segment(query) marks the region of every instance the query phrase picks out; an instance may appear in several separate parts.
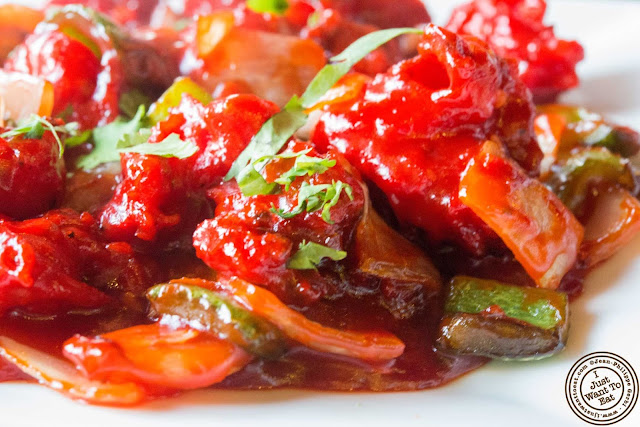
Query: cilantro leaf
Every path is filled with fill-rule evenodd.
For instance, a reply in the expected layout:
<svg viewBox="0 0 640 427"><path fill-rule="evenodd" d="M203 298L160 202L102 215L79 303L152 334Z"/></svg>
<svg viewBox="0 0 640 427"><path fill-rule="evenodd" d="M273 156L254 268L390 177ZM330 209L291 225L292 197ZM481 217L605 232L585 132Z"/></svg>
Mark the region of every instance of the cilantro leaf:
<svg viewBox="0 0 640 427"><path fill-rule="evenodd" d="M12 138L18 136L22 136L26 139L41 139L46 131L50 131L53 135L59 145L60 157L64 154L64 149L65 145L60 138L59 134L65 134L71 136L77 136L79 126L77 122L73 122L59 126L55 126L46 119L34 114L22 121L15 128L1 134L0 137L5 138Z"/></svg>
<svg viewBox="0 0 640 427"><path fill-rule="evenodd" d="M233 163L231 168L225 177L227 181L237 177L242 173L248 173L244 170L250 161L254 161L266 155L273 155L277 154L290 138L307 120L307 116L302 110L290 111L286 109L274 115L263 125L259 131L252 139L248 145Z"/></svg>
<svg viewBox="0 0 640 427"><path fill-rule="evenodd" d="M29 130L24 134L24 138L29 139L40 139L43 137L45 130L44 126L42 124L39 120L35 122L35 123L27 125L25 128Z"/></svg>
<svg viewBox="0 0 640 427"><path fill-rule="evenodd" d="M291 218L304 212L311 213L322 209L322 218L326 223L333 224L330 213L330 209L337 204L343 190L352 201L353 199L352 187L340 181L334 182L331 184L325 184L311 185L305 182L301 185L298 195L298 204L290 212L283 209L276 209L273 205L270 211L286 219Z"/></svg>
<svg viewBox="0 0 640 427"><path fill-rule="evenodd" d="M160 142L152 143L147 142L119 149L118 152L122 153L131 152L149 155L154 155L164 157L173 157L182 159L190 157L198 151L198 146L190 141L183 141L178 134L172 133Z"/></svg>
<svg viewBox="0 0 640 427"><path fill-rule="evenodd" d="M316 104L324 94L336 84L338 80L348 73L352 67L362 60L367 55L389 41L401 35L409 33L422 33L423 30L415 28L391 28L370 33L356 40L337 56L331 58L331 63L322 68L308 86L298 102L305 108L309 108Z"/></svg>
<svg viewBox="0 0 640 427"><path fill-rule="evenodd" d="M272 194L278 190L278 184L285 187L285 191L289 190L290 186L297 177L310 176L323 173L336 164L336 160L330 159L307 156L311 149L307 149L299 152L286 152L281 154L264 156L256 160L244 169L237 179L238 185L245 196L263 195ZM277 159L287 159L289 158L295 158L295 163L290 169L282 174L271 183L266 181L260 172L265 167L267 163Z"/></svg>
<svg viewBox="0 0 640 427"><path fill-rule="evenodd" d="M267 182L260 172L266 164L273 160L278 159L294 158L309 153L310 148L301 152L289 153L283 153L279 155L268 155L254 161L244 169L236 179L239 187L245 196L265 195L277 193L279 189L277 180L274 182ZM287 186L287 191L290 186Z"/></svg>
<svg viewBox="0 0 640 427"><path fill-rule="evenodd" d="M151 128L143 128L135 133L131 133L123 135L121 139L117 142L116 147L119 150L128 148L143 144L147 142L151 136Z"/></svg>
<svg viewBox="0 0 640 427"><path fill-rule="evenodd" d="M289 4L287 0L246 0L247 7L255 12L262 13L266 13L266 12L280 15L284 13L289 8Z"/></svg>
<svg viewBox="0 0 640 427"><path fill-rule="evenodd" d="M248 166L241 174L237 179L237 182L244 196L250 197L251 196L273 194L277 192L279 184L267 182L263 176L253 167Z"/></svg>
<svg viewBox="0 0 640 427"><path fill-rule="evenodd" d="M232 165L224 180L228 181L239 176L248 173L245 169L249 163L266 155L274 155L278 153L295 132L305 124L308 117L303 110L316 104L325 93L358 62L371 52L390 40L400 35L410 33L421 33L422 30L415 28L393 28L370 33L355 41L340 54L331 59L332 63L323 67L311 82L301 97L294 96L281 111L267 121Z"/></svg>
<svg viewBox="0 0 640 427"><path fill-rule="evenodd" d="M296 158L294 166L274 181L279 184L285 186L285 191L289 190L290 186L297 177L307 176L311 176L315 174L321 174L325 172L330 168L336 165L336 161L332 159L321 158L309 156L304 153L300 153Z"/></svg>
<svg viewBox="0 0 640 427"><path fill-rule="evenodd" d="M117 150L118 142L127 135L136 133L144 126L145 114L145 108L142 104L138 109L134 117L129 121L121 117L110 123L104 126L93 129L94 149L89 153L81 157L77 163L78 167L82 168L86 170L92 169L103 163L118 161L120 156Z"/></svg>
<svg viewBox="0 0 640 427"><path fill-rule="evenodd" d="M78 146L84 143L89 140L93 132L90 128L89 130L84 131L73 136L67 137L64 142L65 146L70 148Z"/></svg>
<svg viewBox="0 0 640 427"><path fill-rule="evenodd" d="M327 191L325 197L325 201L322 207L322 217L325 222L331 224L334 222L331 220L330 209L335 206L338 202L342 192L344 190L350 200L353 200L353 192L351 186L344 184L341 180L333 184Z"/></svg>
<svg viewBox="0 0 640 427"><path fill-rule="evenodd" d="M347 257L347 252L337 250L312 242L307 243L303 241L300 245L298 250L289 260L287 264L287 268L302 270L316 269L324 257L335 261L340 261Z"/></svg>

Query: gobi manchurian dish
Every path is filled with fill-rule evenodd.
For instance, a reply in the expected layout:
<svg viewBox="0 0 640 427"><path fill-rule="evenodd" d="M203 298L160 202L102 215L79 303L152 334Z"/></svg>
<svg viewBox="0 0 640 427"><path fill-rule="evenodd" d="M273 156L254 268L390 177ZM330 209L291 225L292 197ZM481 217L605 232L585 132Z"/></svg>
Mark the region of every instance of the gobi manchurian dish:
<svg viewBox="0 0 640 427"><path fill-rule="evenodd" d="M570 301L580 294L586 273L628 243L640 228L640 206L634 158L640 147L639 134L584 108L556 103L559 93L579 85L575 67L585 56L580 43L558 39L545 19L544 0L474 0L455 9L445 26L434 25L420 0L211 0L201 1L89 0L83 4L53 0L40 10L18 5L0 5L0 344L2 381L34 379L72 398L103 405L131 405L197 388L259 389L285 387L330 390L400 391L438 387L493 359L536 359L558 354L568 341Z"/></svg>

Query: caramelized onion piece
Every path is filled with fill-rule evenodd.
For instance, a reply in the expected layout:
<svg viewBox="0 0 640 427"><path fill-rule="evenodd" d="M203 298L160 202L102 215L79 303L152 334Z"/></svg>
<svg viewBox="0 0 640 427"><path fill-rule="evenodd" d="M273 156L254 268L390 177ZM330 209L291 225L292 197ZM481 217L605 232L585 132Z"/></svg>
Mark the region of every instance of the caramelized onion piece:
<svg viewBox="0 0 640 427"><path fill-rule="evenodd" d="M365 206L362 218L357 226L352 253L356 261L356 271L366 277L380 279L380 285L382 289L383 302L395 318L408 318L414 315L426 305L428 300L436 296L441 288L441 276L429 258L422 250L415 246L387 224L377 213L373 208L367 198L367 202Z"/></svg>
<svg viewBox="0 0 640 427"><path fill-rule="evenodd" d="M425 254L388 225L384 221L369 204L365 209L364 216L357 228L355 242L355 250L358 261L358 270L372 276L404 282L422 283L428 293L432 295L438 292L441 286L441 280L439 272Z"/></svg>

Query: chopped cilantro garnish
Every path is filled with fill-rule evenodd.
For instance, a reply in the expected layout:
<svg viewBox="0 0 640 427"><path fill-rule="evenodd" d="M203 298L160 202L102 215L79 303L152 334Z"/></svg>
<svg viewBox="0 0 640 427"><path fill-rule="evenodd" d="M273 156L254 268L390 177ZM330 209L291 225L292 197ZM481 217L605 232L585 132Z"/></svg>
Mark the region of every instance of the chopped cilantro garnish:
<svg viewBox="0 0 640 427"><path fill-rule="evenodd" d="M182 141L177 134L171 134L162 141L155 143L147 143L151 133L151 129L146 127L145 105L140 105L135 115L130 121L120 118L105 126L94 129L93 133L94 147L93 151L81 158L78 163L79 168L91 169L105 162L119 161L121 152L134 152L165 157L171 157L184 158L189 157L197 152L198 148L194 143Z"/></svg>
<svg viewBox="0 0 640 427"><path fill-rule="evenodd" d="M89 140L92 135L92 130L87 130L73 136L67 137L64 142L65 147L75 147L84 143Z"/></svg>
<svg viewBox="0 0 640 427"><path fill-rule="evenodd" d="M270 194L278 190L276 183L288 187L297 176L311 175L325 172L328 163L312 162L304 166L306 159L272 183L268 183L257 170L261 160L277 154L298 129L304 125L308 118L304 110L315 105L328 90L356 64L371 52L397 36L409 33L421 33L422 30L415 28L393 28L369 33L354 42L341 53L330 60L332 63L326 66L315 76L301 97L294 96L281 111L270 118L262 127L235 161L226 175L225 180L236 179L243 193L248 196L262 194ZM336 205L343 190L352 199L352 188L339 181L332 184L314 185L304 184L300 189L297 206L291 211L273 208L273 212L283 217L292 217L305 211L310 212L322 209L322 217L326 222L331 223L330 208Z"/></svg>
<svg viewBox="0 0 640 427"><path fill-rule="evenodd" d="M154 143L145 142L139 143L140 139L136 140L132 139L125 140L123 148L119 143L118 153L132 152L149 155L154 155L164 157L174 157L182 159L187 158L195 154L198 150L198 146L191 142L182 140L178 134L172 133L160 142ZM142 135L150 135L150 132L141 132ZM132 146L128 144L132 142L136 143Z"/></svg>
<svg viewBox="0 0 640 427"><path fill-rule="evenodd" d="M310 176L323 173L336 164L336 160L309 156L310 149L298 152L287 152L277 155L267 155L251 163L237 180L239 187L245 196L263 195L276 193L280 189L279 185L284 187L285 191L289 190L291 185L297 177ZM340 181L330 184L311 185L307 182L302 183L298 193L298 204L292 211L287 211L273 207L271 211L284 218L291 218L304 212L314 212L322 209L322 218L328 223L332 223L330 209L337 204L343 189L350 199L352 199L352 187ZM290 159L295 158L294 165L272 182L267 182L260 172L269 162L278 159Z"/></svg>
<svg viewBox="0 0 640 427"><path fill-rule="evenodd" d="M285 187L285 191L289 190L290 186L297 177L310 176L323 173L336 164L336 160L307 156L311 149L307 149L300 152L292 153L288 152L277 155L268 155L256 160L248 167L243 170L243 174L237 178L238 185L245 196L250 196L262 194L271 194L278 189L277 183ZM295 163L290 169L281 175L272 183L267 182L260 173L266 164L277 159L286 159L289 158L295 158Z"/></svg>
<svg viewBox="0 0 640 427"><path fill-rule="evenodd" d="M289 260L287 264L287 268L302 270L316 269L324 257L335 261L339 261L347 257L347 252L337 250L312 242L303 242L300 245L298 250Z"/></svg>
<svg viewBox="0 0 640 427"><path fill-rule="evenodd" d="M234 162L224 179L229 180L235 178L244 194L248 196L262 194L270 194L277 190L276 184L285 185L287 189L293 180L298 176L311 175L325 172L327 164L312 162L303 167L306 159L272 183L268 183L258 171L257 165L264 159L277 154L298 129L304 125L308 117L304 110L315 105L328 90L356 64L372 51L399 35L410 33L421 33L422 30L414 28L395 28L370 33L357 40L338 55L331 59L332 63L325 66L315 77L300 97L294 96L281 111L267 121ZM326 222L331 223L330 208L336 205L343 190L352 199L352 188L339 181L332 184L314 185L304 184L300 189L297 206L291 211L273 208L273 212L287 219L303 212L312 212L322 209L322 217Z"/></svg>
<svg viewBox="0 0 640 427"><path fill-rule="evenodd" d="M322 217L325 222L332 224L333 222L331 218L330 209L337 204L343 190L351 200L353 200L352 187L340 181L334 182L331 184L324 184L312 185L305 182L301 185L298 195L298 205L290 211L286 211L283 209L279 209L272 207L271 211L276 214L284 218L291 218L304 212L314 212L322 209Z"/></svg>
<svg viewBox="0 0 640 427"><path fill-rule="evenodd" d="M415 28L391 28L370 33L360 38L354 42L338 55L330 59L331 63L322 68L308 86L302 96L298 98L294 96L288 105L298 105L302 108L309 108L316 104L325 94L332 87L359 62L367 55L392 39L404 34L411 33L422 33L423 30Z"/></svg>
<svg viewBox="0 0 640 427"><path fill-rule="evenodd" d="M103 163L118 161L120 158L120 154L117 149L119 141L123 139L126 135L135 134L144 127L145 121L145 107L141 105L132 119L128 121L123 118L118 118L113 122L93 130L93 135L94 149L89 153L81 157L78 162L78 167L88 170L94 168Z"/></svg>
<svg viewBox="0 0 640 427"><path fill-rule="evenodd" d="M116 145L116 149L122 152L122 150L139 145L143 144L147 142L151 136L151 128L142 128L138 131L133 133L124 134L120 140L119 139Z"/></svg>
<svg viewBox="0 0 640 427"><path fill-rule="evenodd" d="M22 136L26 139L41 139L46 131L51 131L59 146L60 156L64 155L64 145L58 134L65 134L71 136L77 136L79 126L77 122L68 123L60 126L55 126L46 119L34 114L25 120L21 121L15 128L1 134L0 137L5 138L10 138L18 136Z"/></svg>
<svg viewBox="0 0 640 427"><path fill-rule="evenodd" d="M290 111L286 108L272 117L264 124L256 135L252 139L247 147L234 162L229 172L225 177L226 180L237 178L243 174L249 163L267 155L273 155L277 154L295 132L306 123L307 115L300 109ZM249 165L250 170L254 168Z"/></svg>
<svg viewBox="0 0 640 427"><path fill-rule="evenodd" d="M293 167L279 177L274 182L279 184L285 186L285 191L289 190L290 186L297 177L307 176L311 176L315 174L321 174L325 172L336 164L336 161L332 159L320 158L305 155L311 150L306 150L306 152L298 153Z"/></svg>
<svg viewBox="0 0 640 427"><path fill-rule="evenodd" d="M415 28L395 28L372 32L355 41L340 54L331 59L332 63L326 66L317 74L301 97L294 96L281 111L267 121L236 160L225 177L227 181L246 173L245 168L253 168L250 163L264 156L277 154L296 131L304 125L308 117L304 110L316 104L327 91L356 64L372 51L399 35L410 33L421 33L422 30Z"/></svg>
<svg viewBox="0 0 640 427"><path fill-rule="evenodd" d="M238 184L243 194L248 197L252 196L272 194L278 192L279 188L278 184L267 182L257 169L252 167L244 170L242 175L237 178Z"/></svg>

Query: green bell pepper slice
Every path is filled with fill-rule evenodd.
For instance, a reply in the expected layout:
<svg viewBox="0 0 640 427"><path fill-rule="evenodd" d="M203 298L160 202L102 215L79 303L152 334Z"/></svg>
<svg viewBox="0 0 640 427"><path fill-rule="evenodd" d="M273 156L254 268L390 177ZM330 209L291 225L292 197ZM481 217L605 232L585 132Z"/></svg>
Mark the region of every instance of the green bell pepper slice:
<svg viewBox="0 0 640 427"><path fill-rule="evenodd" d="M503 359L531 359L547 357L560 351L565 346L568 327L568 303L566 294L547 289L515 286L491 280L478 279L466 276L456 276L450 282L436 346L443 351L456 354L470 354Z"/></svg>
<svg viewBox="0 0 640 427"><path fill-rule="evenodd" d="M152 309L160 316L168 315L176 316L196 329L203 330L213 333L222 338L227 339L248 351L261 357L273 359L282 355L286 349L286 344L280 330L269 322L240 307L217 292L195 286L172 282L172 283L156 285L147 291L147 297L151 304Z"/></svg>

